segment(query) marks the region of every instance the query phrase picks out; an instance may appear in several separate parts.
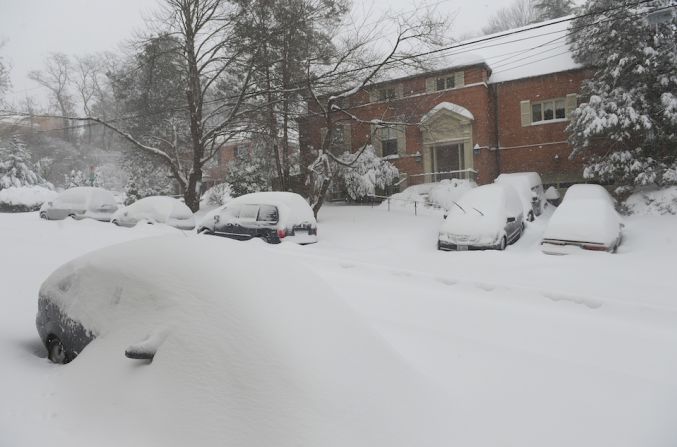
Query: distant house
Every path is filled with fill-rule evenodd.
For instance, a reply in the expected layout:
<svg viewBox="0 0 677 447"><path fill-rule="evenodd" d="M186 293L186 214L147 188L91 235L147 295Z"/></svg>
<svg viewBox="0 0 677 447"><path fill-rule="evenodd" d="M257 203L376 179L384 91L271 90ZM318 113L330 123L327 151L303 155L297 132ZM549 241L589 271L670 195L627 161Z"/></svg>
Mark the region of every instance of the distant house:
<svg viewBox="0 0 677 447"><path fill-rule="evenodd" d="M361 122L344 120L334 131L334 144L353 152L371 139L377 153L393 162L403 174L403 186L434 181L450 177L474 178L480 183L490 183L500 172L535 171L540 173L545 184L562 184L580 180L582 175L582 159L569 160L570 149L565 131L572 111L577 107L577 96L582 82L591 72L572 61L566 41L568 22L548 24L544 23L524 28L518 34L502 33L461 43L438 63L439 69L399 74L369 86L347 99L343 105ZM320 147L325 134L322 117L312 113L315 108L309 103L310 113L300 121L300 142L302 151L308 152ZM381 126L378 120L405 123L409 125Z"/></svg>
<svg viewBox="0 0 677 447"><path fill-rule="evenodd" d="M251 158L254 144L251 140L238 140L222 144L212 163L207 168L203 177L203 189L207 189L210 187L225 181L228 171L228 166L231 161L238 159L246 159Z"/></svg>

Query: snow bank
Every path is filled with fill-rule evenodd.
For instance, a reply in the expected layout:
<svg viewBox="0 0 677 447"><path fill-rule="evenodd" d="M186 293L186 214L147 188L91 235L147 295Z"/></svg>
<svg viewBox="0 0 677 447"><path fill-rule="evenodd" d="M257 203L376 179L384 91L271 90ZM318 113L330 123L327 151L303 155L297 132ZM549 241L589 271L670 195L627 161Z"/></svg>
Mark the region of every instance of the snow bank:
<svg viewBox="0 0 677 447"><path fill-rule="evenodd" d="M439 182L419 184L410 186L400 193L397 193L390 196L390 203L385 199L378 207L382 209L414 211L414 203L416 203L417 213L422 210L429 211L438 214L453 207L453 201L457 201L466 192L478 186L474 181L459 179L445 180Z"/></svg>
<svg viewBox="0 0 677 447"><path fill-rule="evenodd" d="M0 190L0 211L34 211L40 208L42 204L53 199L58 195L56 192L44 187L38 186L24 186L20 187L11 187Z"/></svg>
<svg viewBox="0 0 677 447"><path fill-rule="evenodd" d="M677 185L663 189L657 190L646 190L634 193L625 201L625 205L631 214L644 215L654 215L677 214Z"/></svg>

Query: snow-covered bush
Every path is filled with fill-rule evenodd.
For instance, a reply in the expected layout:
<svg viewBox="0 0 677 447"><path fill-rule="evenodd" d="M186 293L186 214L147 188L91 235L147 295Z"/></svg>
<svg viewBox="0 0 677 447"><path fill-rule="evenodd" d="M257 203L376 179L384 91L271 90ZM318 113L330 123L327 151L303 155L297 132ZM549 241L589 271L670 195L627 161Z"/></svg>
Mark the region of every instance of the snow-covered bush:
<svg viewBox="0 0 677 447"><path fill-rule="evenodd" d="M227 203L232 199L232 195L231 186L227 183L222 183L214 186L206 191L203 195L201 199L201 206L221 206Z"/></svg>
<svg viewBox="0 0 677 447"><path fill-rule="evenodd" d="M631 195L624 203L625 207L631 214L652 215L677 214L677 185L662 189L643 189Z"/></svg>
<svg viewBox="0 0 677 447"><path fill-rule="evenodd" d="M569 36L573 57L578 62L596 69L595 74L582 85L582 102L572 114L572 121L568 128L569 140L573 147L572 157L593 148L604 148L604 154L591 158L584 172L585 178L602 182L613 182L618 188L615 192L623 194L638 186L653 185L668 185L677 183L677 110L677 56L674 43L677 39L677 14L667 14L668 20L661 23L650 23L646 18L647 13L666 4L663 0L617 8L617 0L588 0L571 28L580 30Z"/></svg>
<svg viewBox="0 0 677 447"><path fill-rule="evenodd" d="M375 194L377 189L384 189L388 186L392 185L399 176L399 171L393 164L378 157L373 149L370 145L361 154L345 152L340 158L342 162L351 166L340 166L338 173L341 182L349 196L355 200L371 195Z"/></svg>
<svg viewBox="0 0 677 447"><path fill-rule="evenodd" d="M28 186L12 187L0 189L0 212L21 212L36 211L41 207L43 203L52 200L57 196L56 192L43 186L32 185Z"/></svg>
<svg viewBox="0 0 677 447"><path fill-rule="evenodd" d="M45 183L45 180L36 173L30 155L26 150L26 146L18 136L14 136L7 145L0 142L0 189L34 185Z"/></svg>

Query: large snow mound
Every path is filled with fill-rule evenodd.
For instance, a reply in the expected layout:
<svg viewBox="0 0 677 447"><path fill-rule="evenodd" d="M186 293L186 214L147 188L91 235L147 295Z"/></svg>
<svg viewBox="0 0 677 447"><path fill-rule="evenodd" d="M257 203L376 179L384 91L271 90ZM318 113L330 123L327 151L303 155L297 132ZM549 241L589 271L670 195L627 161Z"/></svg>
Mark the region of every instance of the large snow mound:
<svg viewBox="0 0 677 447"><path fill-rule="evenodd" d="M444 445L451 411L441 401L445 395L414 371L305 265L282 257L259 243L240 243L220 238L168 236L121 244L85 255L61 267L43 284L40 294L47 295L99 336L64 371L58 387L66 397L63 404L82 414L85 426L92 408L97 408L97 419L105 420L108 411L117 424L143 426L141 445L190 445L192 440L209 438L221 445L329 446ZM144 366L124 358L125 349L148 338L163 340L152 363ZM144 407L146 416L143 421L120 421L116 403L124 398ZM100 386L104 384L124 383L125 393L118 387Z"/></svg>
<svg viewBox="0 0 677 447"><path fill-rule="evenodd" d="M654 215L677 214L677 185L663 189L655 190L646 190L637 192L631 195L624 203L631 214L646 215Z"/></svg>
<svg viewBox="0 0 677 447"><path fill-rule="evenodd" d="M8 208L27 211L36 210L45 202L52 200L58 195L56 192L41 186L23 186L21 187L15 187L5 188L0 190L0 210Z"/></svg>
<svg viewBox="0 0 677 447"><path fill-rule="evenodd" d="M461 179L451 179L449 180L443 180L433 187L428 194L428 198L429 202L448 210L454 207L454 202L459 200L465 193L478 186L474 181Z"/></svg>

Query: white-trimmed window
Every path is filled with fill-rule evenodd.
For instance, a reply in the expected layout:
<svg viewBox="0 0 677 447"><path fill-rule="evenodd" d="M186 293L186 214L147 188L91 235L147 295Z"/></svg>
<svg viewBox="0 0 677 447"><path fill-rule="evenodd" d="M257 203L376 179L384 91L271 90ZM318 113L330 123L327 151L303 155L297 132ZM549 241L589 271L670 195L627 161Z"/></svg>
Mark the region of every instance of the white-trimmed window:
<svg viewBox="0 0 677 447"><path fill-rule="evenodd" d="M438 91L455 88L455 78L453 75L451 76L436 78L436 90Z"/></svg>
<svg viewBox="0 0 677 447"><path fill-rule="evenodd" d="M529 126L533 124L545 124L551 122L556 122L565 120L570 118L572 112L576 109L578 98L576 92L562 97L536 101L525 100L520 101L521 127Z"/></svg>
<svg viewBox="0 0 677 447"><path fill-rule="evenodd" d="M388 101L393 100L397 98L396 89L394 88L383 88L378 91L378 101Z"/></svg>
<svg viewBox="0 0 677 447"><path fill-rule="evenodd" d="M531 103L532 123L539 123L537 122L565 119L566 117L565 98L558 98L550 100Z"/></svg>

